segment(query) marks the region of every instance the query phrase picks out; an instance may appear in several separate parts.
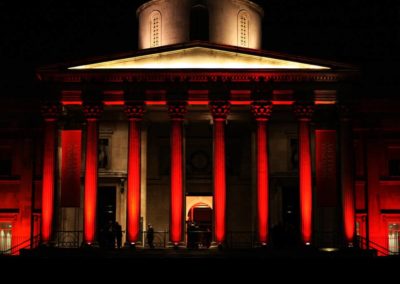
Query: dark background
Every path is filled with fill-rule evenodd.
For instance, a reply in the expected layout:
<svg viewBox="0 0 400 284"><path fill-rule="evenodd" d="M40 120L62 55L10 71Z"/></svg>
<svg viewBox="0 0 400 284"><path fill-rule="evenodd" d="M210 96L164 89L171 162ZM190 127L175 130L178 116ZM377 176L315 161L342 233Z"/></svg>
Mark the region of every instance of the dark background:
<svg viewBox="0 0 400 284"><path fill-rule="evenodd" d="M267 0L257 1L265 10L263 41L263 49L278 51L357 64L361 68L363 76L363 88L367 95L373 95L395 97L400 96L398 79L400 56L400 1L392 0L348 0L344 1L312 0ZM33 1L16 1L0 1L0 54L2 73L0 81L1 85L0 96L18 95L31 96L35 68L42 65L137 49L137 21L135 12L138 6L145 1L124 0L70 1L51 0Z"/></svg>

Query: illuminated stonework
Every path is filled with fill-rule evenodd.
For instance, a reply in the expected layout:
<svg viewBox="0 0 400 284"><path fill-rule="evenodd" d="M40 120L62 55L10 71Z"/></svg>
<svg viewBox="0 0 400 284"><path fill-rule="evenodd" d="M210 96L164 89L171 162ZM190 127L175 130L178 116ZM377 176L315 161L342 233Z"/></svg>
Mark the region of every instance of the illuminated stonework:
<svg viewBox="0 0 400 284"><path fill-rule="evenodd" d="M151 33L150 39L151 43L151 47L157 47L161 45L161 38L162 30L161 32L162 22L161 13L158 11L154 11L151 15L150 29Z"/></svg>
<svg viewBox="0 0 400 284"><path fill-rule="evenodd" d="M143 49L188 42L191 38L191 26L193 22L200 20L193 13L192 7L198 5L205 6L207 13L207 17L205 22L208 22L208 41L215 43L220 44L256 49L261 48L261 22L264 14L263 9L251 1L245 0L186 0L174 1L154 0L146 3L137 9L137 14L139 21L139 49ZM151 23L151 27L149 30L149 23ZM201 25L205 25L202 21Z"/></svg>
<svg viewBox="0 0 400 284"><path fill-rule="evenodd" d="M247 12L246 11L242 11L239 13L238 20L238 46L243 47L248 47L249 45L249 17Z"/></svg>
<svg viewBox="0 0 400 284"><path fill-rule="evenodd" d="M256 55L252 55L243 53L219 50L211 48L199 47L192 47L190 48L180 49L152 54L133 57L110 61L101 62L87 65L83 65L69 68L70 69L159 69L330 69L326 67L297 62Z"/></svg>

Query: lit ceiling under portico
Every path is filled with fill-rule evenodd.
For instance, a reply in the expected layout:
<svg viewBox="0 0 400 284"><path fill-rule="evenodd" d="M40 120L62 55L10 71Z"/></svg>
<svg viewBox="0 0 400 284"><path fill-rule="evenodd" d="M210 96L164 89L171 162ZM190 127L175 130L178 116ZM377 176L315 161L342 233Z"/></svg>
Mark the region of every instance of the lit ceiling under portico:
<svg viewBox="0 0 400 284"><path fill-rule="evenodd" d="M317 70L323 70L330 69L329 67L287 60L274 58L257 54L250 54L242 52L237 52L217 49L206 47L191 47L172 50L164 51L114 60L100 62L89 64L70 67L69 70L84 70L107 69L294 69Z"/></svg>

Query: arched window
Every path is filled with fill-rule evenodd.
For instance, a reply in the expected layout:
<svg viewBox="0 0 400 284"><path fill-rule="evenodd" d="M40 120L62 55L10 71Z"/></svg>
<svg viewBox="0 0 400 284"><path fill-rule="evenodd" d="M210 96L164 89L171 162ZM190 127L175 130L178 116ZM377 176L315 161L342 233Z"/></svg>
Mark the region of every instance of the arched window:
<svg viewBox="0 0 400 284"><path fill-rule="evenodd" d="M150 25L150 46L152 47L156 47L161 46L161 34L162 24L161 13L158 11L153 11L150 18L151 18Z"/></svg>
<svg viewBox="0 0 400 284"><path fill-rule="evenodd" d="M190 25L190 40L201 40L205 41L209 40L209 14L206 5L202 4L201 5L201 1L197 1L200 3L195 5L191 8Z"/></svg>
<svg viewBox="0 0 400 284"><path fill-rule="evenodd" d="M238 46L243 47L249 47L249 14L245 11L243 10L239 12L238 17Z"/></svg>

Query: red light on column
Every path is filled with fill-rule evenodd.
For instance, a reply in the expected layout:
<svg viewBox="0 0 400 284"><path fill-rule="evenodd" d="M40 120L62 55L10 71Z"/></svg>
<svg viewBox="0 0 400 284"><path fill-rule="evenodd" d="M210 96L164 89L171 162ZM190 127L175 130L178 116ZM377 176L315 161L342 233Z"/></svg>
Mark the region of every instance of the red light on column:
<svg viewBox="0 0 400 284"><path fill-rule="evenodd" d="M213 169L214 185L214 209L215 237L217 244L222 244L225 240L225 222L226 218L225 214L226 208L226 176L225 153L225 122L230 110L230 103L222 101L220 102L211 102L210 106L214 121L214 165Z"/></svg>
<svg viewBox="0 0 400 284"><path fill-rule="evenodd" d="M42 218L41 237L43 242L49 242L51 239L53 229L54 203L55 174L57 135L57 126L56 119L59 113L59 107L56 105L46 105L42 107L42 113L45 119L44 140L43 174L42 197Z"/></svg>
<svg viewBox="0 0 400 284"><path fill-rule="evenodd" d="M268 102L254 102L251 109L257 122L257 187L258 221L258 237L260 243L266 245L268 241L269 226L268 222L269 218L269 179L268 160L267 127L267 122L271 116L272 108L272 104Z"/></svg>
<svg viewBox="0 0 400 284"><path fill-rule="evenodd" d="M101 106L84 106L84 111L87 121L86 155L85 172L85 182L84 205L84 242L87 244L93 244L95 240L96 224L97 196L97 180L98 172L97 174L98 164L98 128L97 121L102 111Z"/></svg>
<svg viewBox="0 0 400 284"><path fill-rule="evenodd" d="M186 102L177 102L168 104L168 110L172 121L171 130L171 226L170 239L173 244L176 245L182 240L182 236L183 200L183 136L182 131L184 115L187 113Z"/></svg>
<svg viewBox="0 0 400 284"><path fill-rule="evenodd" d="M344 236L348 246L352 246L355 238L355 212L354 185L354 157L352 131L352 127L350 117L351 113L349 108L343 105L339 105L340 123L340 156L342 197L342 199L344 230Z"/></svg>
<svg viewBox="0 0 400 284"><path fill-rule="evenodd" d="M131 105L125 105L125 111L129 119L129 132L128 165L127 197L127 241L130 243L135 243L138 241L140 229L140 209L141 187L141 137L140 122L144 114L144 104L142 103Z"/></svg>
<svg viewBox="0 0 400 284"><path fill-rule="evenodd" d="M312 182L310 138L310 121L314 110L311 105L296 105L295 112L299 120L299 161L300 195L301 232L302 239L304 244L310 244L312 236Z"/></svg>
<svg viewBox="0 0 400 284"><path fill-rule="evenodd" d="M42 200L42 228L41 232L42 236L42 241L47 242L51 240L53 219L54 211L54 194L55 172L55 164L56 158L55 154L56 140L56 119L46 119L45 126L44 150L43 171L43 177Z"/></svg>

